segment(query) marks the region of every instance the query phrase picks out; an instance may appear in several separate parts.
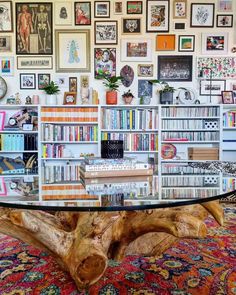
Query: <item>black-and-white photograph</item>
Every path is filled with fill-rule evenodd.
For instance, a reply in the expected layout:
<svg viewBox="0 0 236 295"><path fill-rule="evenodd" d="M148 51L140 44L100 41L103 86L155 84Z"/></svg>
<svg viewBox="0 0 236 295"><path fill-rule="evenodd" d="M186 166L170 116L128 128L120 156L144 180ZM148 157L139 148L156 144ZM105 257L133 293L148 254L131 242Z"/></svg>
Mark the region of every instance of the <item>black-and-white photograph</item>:
<svg viewBox="0 0 236 295"><path fill-rule="evenodd" d="M118 33L117 32L117 21L105 21L107 22L101 21L95 21L95 44L99 45L106 44L117 44L118 39L117 37Z"/></svg>
<svg viewBox="0 0 236 295"><path fill-rule="evenodd" d="M208 79L206 80L200 80L200 95L204 96L212 94L210 95L213 96L218 96L222 94L220 93L226 89L226 81L224 80L212 80Z"/></svg>
<svg viewBox="0 0 236 295"><path fill-rule="evenodd" d="M32 73L28 74L23 73L25 74L20 74L20 89L36 89L36 78L35 74Z"/></svg>
<svg viewBox="0 0 236 295"><path fill-rule="evenodd" d="M1 36L0 39L0 52L8 52L12 51L11 46L11 36Z"/></svg>
<svg viewBox="0 0 236 295"><path fill-rule="evenodd" d="M141 18L123 18L122 21L122 33L125 34L140 34L141 32Z"/></svg>

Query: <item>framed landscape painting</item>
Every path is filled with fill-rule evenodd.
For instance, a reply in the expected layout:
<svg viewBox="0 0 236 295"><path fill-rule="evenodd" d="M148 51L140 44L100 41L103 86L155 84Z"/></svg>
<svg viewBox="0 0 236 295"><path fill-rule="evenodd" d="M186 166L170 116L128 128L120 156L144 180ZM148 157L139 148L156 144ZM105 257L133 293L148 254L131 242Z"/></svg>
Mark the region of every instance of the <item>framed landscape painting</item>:
<svg viewBox="0 0 236 295"><path fill-rule="evenodd" d="M193 52L195 47L195 35L179 35L179 44L178 51L181 52Z"/></svg>
<svg viewBox="0 0 236 295"><path fill-rule="evenodd" d="M138 39L134 39L128 38L130 39L122 39L121 42L121 61L150 61L152 60L151 39L143 39L145 40Z"/></svg>
<svg viewBox="0 0 236 295"><path fill-rule="evenodd" d="M147 0L146 3L146 31L149 32L168 32L169 30L169 0L161 0L157 1L151 0Z"/></svg>
<svg viewBox="0 0 236 295"><path fill-rule="evenodd" d="M110 16L110 1L95 1L94 4L94 17L97 18L109 18Z"/></svg>

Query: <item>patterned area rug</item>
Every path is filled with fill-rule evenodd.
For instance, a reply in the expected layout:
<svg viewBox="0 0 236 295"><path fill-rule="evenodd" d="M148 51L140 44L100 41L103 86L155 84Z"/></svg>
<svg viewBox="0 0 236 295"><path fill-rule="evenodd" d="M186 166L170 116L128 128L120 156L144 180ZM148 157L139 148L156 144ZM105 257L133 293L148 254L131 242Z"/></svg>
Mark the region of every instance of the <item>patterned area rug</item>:
<svg viewBox="0 0 236 295"><path fill-rule="evenodd" d="M111 261L104 277L87 291L79 292L69 275L61 270L53 258L33 247L12 238L0 235L0 294L3 295L74 295L80 294L81 295L127 295L125 294L146 295L156 294L165 295L188 295L192 294L201 295L230 295L236 294L236 207L229 208L225 208L226 220L224 227L219 227L211 217L207 219L208 229L209 227L207 239L183 239L177 242L162 255L155 258L147 258L136 256L128 256L121 264Z"/></svg>

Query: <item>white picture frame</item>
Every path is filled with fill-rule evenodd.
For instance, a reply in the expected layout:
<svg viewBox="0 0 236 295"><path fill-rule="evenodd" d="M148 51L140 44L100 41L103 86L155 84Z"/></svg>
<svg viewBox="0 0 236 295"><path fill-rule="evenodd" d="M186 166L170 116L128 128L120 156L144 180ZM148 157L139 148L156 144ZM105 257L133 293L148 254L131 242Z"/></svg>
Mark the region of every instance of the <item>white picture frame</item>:
<svg viewBox="0 0 236 295"><path fill-rule="evenodd" d="M217 8L219 12L233 12L233 0L218 0L218 6Z"/></svg>
<svg viewBox="0 0 236 295"><path fill-rule="evenodd" d="M160 0L156 1L152 0L147 0L146 3L146 32L169 32L169 24L170 8L170 4L169 0ZM160 22L155 21L157 18L162 19ZM159 24L156 25L154 24L155 22Z"/></svg>
<svg viewBox="0 0 236 295"><path fill-rule="evenodd" d="M5 36L0 36L0 52L12 52L12 38L11 36L7 36L3 35Z"/></svg>
<svg viewBox="0 0 236 295"><path fill-rule="evenodd" d="M216 32L218 33L202 33L202 54L213 55L226 55L228 52L228 33Z"/></svg>
<svg viewBox="0 0 236 295"><path fill-rule="evenodd" d="M63 1L65 2L55 2L54 7L54 22L55 26L67 26L72 25L72 3L68 1Z"/></svg>
<svg viewBox="0 0 236 295"><path fill-rule="evenodd" d="M149 62L152 61L152 40L150 39L130 39L132 38L127 39L123 38L125 39L121 39L121 61L133 61L137 62L141 61L141 62L145 61Z"/></svg>

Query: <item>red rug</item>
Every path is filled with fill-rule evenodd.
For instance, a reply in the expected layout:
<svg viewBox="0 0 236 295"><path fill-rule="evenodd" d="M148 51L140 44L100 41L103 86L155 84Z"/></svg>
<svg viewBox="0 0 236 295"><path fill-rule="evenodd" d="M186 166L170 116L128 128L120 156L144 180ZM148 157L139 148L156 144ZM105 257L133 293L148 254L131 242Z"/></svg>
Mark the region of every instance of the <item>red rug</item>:
<svg viewBox="0 0 236 295"><path fill-rule="evenodd" d="M198 240L190 239L184 239L176 243L162 255L156 258L147 258L136 256L128 256L121 264L111 261L104 277L87 291L78 292L74 283L68 274L62 271L54 259L45 253L35 248L10 237L0 235L0 295L29 295L33 294L38 295L67 295L88 294L93 295L97 294L104 295L127 295L125 294L146 295L156 294L165 295L187 295L191 294L202 295L208 294L213 295L227 295L236 294L236 208L225 208L226 216L225 227L219 227L213 219L209 218L207 222L209 230L207 238Z"/></svg>

